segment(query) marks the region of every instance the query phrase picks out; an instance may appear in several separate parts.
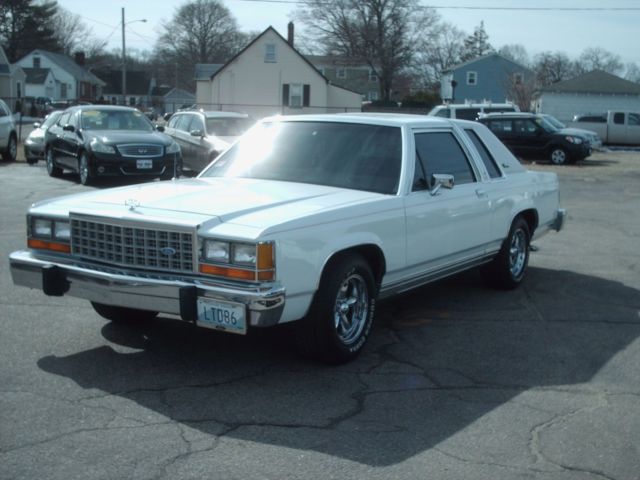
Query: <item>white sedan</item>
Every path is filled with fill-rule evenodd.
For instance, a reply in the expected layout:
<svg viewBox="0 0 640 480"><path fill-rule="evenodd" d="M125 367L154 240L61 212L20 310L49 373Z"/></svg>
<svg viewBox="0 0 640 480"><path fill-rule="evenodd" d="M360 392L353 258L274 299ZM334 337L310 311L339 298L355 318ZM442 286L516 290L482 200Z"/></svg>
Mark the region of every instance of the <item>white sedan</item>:
<svg viewBox="0 0 640 480"><path fill-rule="evenodd" d="M200 326L237 334L294 321L299 351L323 361L337 363L351 360L363 349L372 327L377 300L479 265L490 283L501 288L515 288L524 280L531 239L553 229L560 231L566 212L559 208L558 177L553 173L527 171L489 130L479 123L410 115L343 114L269 118L261 121L195 178L83 193L34 204L28 212L27 249L10 254L12 277L16 284L43 290L46 295L68 295L88 299L100 315L115 322L130 322L166 313Z"/></svg>

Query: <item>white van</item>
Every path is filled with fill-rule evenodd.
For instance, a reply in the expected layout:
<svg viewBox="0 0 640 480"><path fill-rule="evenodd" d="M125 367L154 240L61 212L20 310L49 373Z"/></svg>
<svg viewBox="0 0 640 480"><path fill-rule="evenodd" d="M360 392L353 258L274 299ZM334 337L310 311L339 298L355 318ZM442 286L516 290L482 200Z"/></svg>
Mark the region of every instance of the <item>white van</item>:
<svg viewBox="0 0 640 480"><path fill-rule="evenodd" d="M517 105L510 103L494 103L486 102L484 103L452 104L446 104L434 107L428 114L430 116L468 120L477 120L481 114L504 112L519 112L520 110Z"/></svg>

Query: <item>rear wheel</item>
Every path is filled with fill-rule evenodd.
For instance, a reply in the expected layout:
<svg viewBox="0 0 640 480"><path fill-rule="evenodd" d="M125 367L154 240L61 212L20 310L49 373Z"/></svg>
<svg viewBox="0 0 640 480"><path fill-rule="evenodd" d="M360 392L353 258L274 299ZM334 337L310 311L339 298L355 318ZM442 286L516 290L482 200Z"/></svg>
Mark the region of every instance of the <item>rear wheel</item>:
<svg viewBox="0 0 640 480"><path fill-rule="evenodd" d="M62 168L55 166L55 156L51 147L46 150L46 166L48 175L52 177L58 177L62 175Z"/></svg>
<svg viewBox="0 0 640 480"><path fill-rule="evenodd" d="M101 316L115 323L122 324L141 322L155 318L158 314L158 312L122 307L107 305L95 302L90 302L96 312Z"/></svg>
<svg viewBox="0 0 640 480"><path fill-rule="evenodd" d="M2 157L4 161L10 162L14 162L17 157L17 141L15 136L11 133L7 147L2 153Z"/></svg>
<svg viewBox="0 0 640 480"><path fill-rule="evenodd" d="M528 223L521 217L517 217L514 221L507 237L503 243L501 249L498 254L491 263L485 266L482 271L487 280L495 287L503 289L514 289L521 283L524 277L529 257L529 253L530 231Z"/></svg>
<svg viewBox="0 0 640 480"><path fill-rule="evenodd" d="M360 353L369 335L373 321L377 291L373 273L367 262L360 255L350 253L336 256L327 264L313 302L306 318L297 323L297 346L301 354L327 363L336 364L344 363L353 359Z"/></svg>

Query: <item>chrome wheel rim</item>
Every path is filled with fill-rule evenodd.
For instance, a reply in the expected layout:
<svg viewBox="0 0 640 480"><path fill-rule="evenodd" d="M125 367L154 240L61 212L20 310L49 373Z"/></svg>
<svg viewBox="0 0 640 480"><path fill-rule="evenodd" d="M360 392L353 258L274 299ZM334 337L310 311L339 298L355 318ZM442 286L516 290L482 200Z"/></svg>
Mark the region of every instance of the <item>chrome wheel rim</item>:
<svg viewBox="0 0 640 480"><path fill-rule="evenodd" d="M80 180L82 184L86 184L87 181L89 177L89 172L88 163L86 158L87 157L83 155L80 159L79 172Z"/></svg>
<svg viewBox="0 0 640 480"><path fill-rule="evenodd" d="M562 164L564 163L566 159L566 155L564 151L559 149L553 151L551 155L551 159L552 163L557 164Z"/></svg>
<svg viewBox="0 0 640 480"><path fill-rule="evenodd" d="M514 233L511 240L509 255L510 272L513 278L518 278L524 270L526 258L527 248L526 234L522 229L518 229Z"/></svg>
<svg viewBox="0 0 640 480"><path fill-rule="evenodd" d="M343 280L338 291L334 308L334 324L336 331L338 337L343 344L349 345L355 342L361 335L365 327L368 318L369 310L369 296L366 282L363 277L357 274L352 274Z"/></svg>

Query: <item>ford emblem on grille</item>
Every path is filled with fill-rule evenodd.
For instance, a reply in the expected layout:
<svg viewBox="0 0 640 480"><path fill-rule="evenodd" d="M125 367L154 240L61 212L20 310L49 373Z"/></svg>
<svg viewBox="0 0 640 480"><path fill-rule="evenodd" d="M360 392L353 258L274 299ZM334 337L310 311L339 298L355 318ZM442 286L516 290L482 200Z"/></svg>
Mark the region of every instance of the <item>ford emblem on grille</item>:
<svg viewBox="0 0 640 480"><path fill-rule="evenodd" d="M169 247L165 247L159 250L162 255L168 256L172 256L176 254L178 252L173 248Z"/></svg>
<svg viewBox="0 0 640 480"><path fill-rule="evenodd" d="M148 151L148 149L146 148L138 148L138 153L141 154L146 154Z"/></svg>

